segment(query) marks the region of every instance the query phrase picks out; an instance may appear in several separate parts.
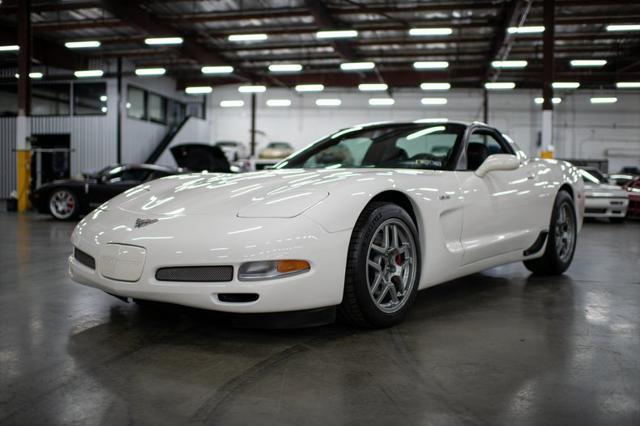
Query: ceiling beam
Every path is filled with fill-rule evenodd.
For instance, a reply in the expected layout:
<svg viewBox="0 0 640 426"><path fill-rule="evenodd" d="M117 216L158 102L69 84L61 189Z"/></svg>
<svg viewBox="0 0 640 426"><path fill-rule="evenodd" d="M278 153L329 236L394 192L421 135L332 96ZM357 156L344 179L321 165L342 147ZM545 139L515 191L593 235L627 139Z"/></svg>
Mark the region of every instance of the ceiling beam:
<svg viewBox="0 0 640 426"><path fill-rule="evenodd" d="M517 26L521 15L526 5L530 0L508 0L504 5L500 14L500 24L494 29L494 33L491 42L489 51L487 55L485 66L485 80L493 80L497 74L493 72L492 62L497 59L504 59L505 54L508 50L508 42L512 37L506 32L509 27Z"/></svg>

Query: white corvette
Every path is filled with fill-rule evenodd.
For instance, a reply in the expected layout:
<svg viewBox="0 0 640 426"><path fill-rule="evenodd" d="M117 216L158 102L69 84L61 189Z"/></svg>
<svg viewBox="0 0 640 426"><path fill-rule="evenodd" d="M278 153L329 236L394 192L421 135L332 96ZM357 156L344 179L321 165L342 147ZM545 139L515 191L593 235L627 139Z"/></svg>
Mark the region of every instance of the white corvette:
<svg viewBox="0 0 640 426"><path fill-rule="evenodd" d="M343 129L281 161L274 170L242 174L198 174L170 176L133 188L102 205L79 223L72 235L74 250L68 261L72 279L123 298L160 301L214 310L249 314L288 313L310 324L331 321L337 311L344 319L361 326L383 327L402 321L418 290L505 263L521 261L534 273L562 274L571 263L584 211L583 182L577 169L563 161L528 159L508 137L481 123L417 122L364 125Z"/></svg>

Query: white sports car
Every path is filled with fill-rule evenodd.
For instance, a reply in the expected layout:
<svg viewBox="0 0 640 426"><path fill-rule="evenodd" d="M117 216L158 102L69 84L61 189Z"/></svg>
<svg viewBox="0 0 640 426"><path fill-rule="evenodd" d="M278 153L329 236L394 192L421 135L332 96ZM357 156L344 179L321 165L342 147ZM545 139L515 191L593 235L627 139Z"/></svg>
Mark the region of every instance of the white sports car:
<svg viewBox="0 0 640 426"><path fill-rule="evenodd" d="M105 203L78 223L72 237L74 252L68 260L72 279L123 298L161 301L207 309L272 317L272 313L286 314L309 325L332 321L336 313L353 324L382 328L402 321L419 290L504 263L522 261L533 273L561 274L571 263L584 211L583 182L577 169L564 161L528 159L515 143L495 129L481 123L435 122L422 121L363 125L340 130L281 161L275 169L242 174L196 174L171 176L135 187Z"/></svg>

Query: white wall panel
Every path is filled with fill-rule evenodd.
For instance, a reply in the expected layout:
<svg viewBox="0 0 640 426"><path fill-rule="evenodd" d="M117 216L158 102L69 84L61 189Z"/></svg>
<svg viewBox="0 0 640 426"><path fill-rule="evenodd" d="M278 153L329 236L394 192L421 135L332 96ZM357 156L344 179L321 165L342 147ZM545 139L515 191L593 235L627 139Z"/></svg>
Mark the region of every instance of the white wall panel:
<svg viewBox="0 0 640 426"><path fill-rule="evenodd" d="M258 95L257 138L259 149L271 141L286 141L299 148L339 128L367 122L394 120L412 120L428 117L446 117L450 119L467 121L482 120L482 92L478 90L453 90L446 92L425 92L418 90L398 90L393 94L397 104L390 107L370 107L367 100L371 97L384 97L386 94L358 93L356 89L348 90L329 89L324 92L304 95L285 89L270 89L264 94ZM640 145L640 94L636 92L580 90L555 94L563 99L562 103L554 106L554 137L557 157L609 158L610 170L616 171L625 165L638 165ZM541 106L534 103L533 99L541 94L536 91L517 90L510 92L491 92L489 99L489 123L507 133L529 153L538 154L537 143L541 117ZM212 95L214 140L230 139L248 143L250 139L250 96L239 94L235 86L216 88ZM320 108L315 105L316 98L342 98L342 106L335 108ZM292 106L288 108L268 108L264 103L270 98L292 98ZM618 96L618 103L610 105L592 105L589 101L590 96ZM447 97L448 103L443 106L421 106L421 97ZM224 99L244 99L244 108L218 108L219 102Z"/></svg>

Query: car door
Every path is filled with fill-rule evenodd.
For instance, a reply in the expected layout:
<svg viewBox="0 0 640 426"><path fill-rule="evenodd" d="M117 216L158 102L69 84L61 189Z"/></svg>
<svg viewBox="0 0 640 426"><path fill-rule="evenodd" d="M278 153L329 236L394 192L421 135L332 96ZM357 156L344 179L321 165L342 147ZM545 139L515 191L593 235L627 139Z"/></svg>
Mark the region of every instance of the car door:
<svg viewBox="0 0 640 426"><path fill-rule="evenodd" d="M533 243L539 232L536 221L531 218L535 195L533 193L536 176L534 166L527 162L522 162L518 169L505 171L491 171L482 177L476 176L475 171L491 154L516 154L509 143L495 130L484 126L475 126L469 129L465 144L463 157L456 174L460 183L463 200L463 222L461 242L464 251L463 266L518 250L523 250Z"/></svg>

